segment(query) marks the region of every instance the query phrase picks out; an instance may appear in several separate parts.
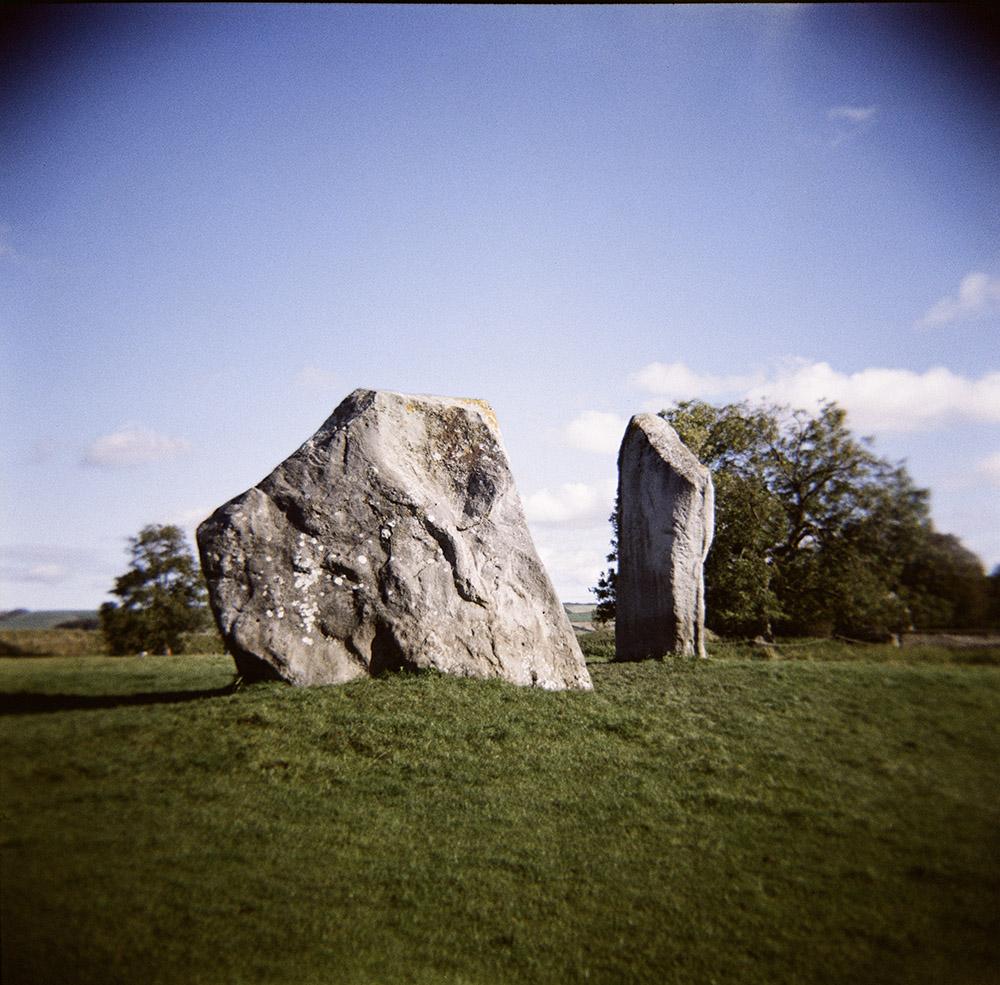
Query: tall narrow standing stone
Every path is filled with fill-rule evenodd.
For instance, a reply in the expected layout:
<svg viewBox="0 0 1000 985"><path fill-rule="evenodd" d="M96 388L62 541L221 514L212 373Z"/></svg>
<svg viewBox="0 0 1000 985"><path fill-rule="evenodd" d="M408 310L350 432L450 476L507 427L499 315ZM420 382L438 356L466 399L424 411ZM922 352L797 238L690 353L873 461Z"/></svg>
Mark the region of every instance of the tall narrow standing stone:
<svg viewBox="0 0 1000 985"><path fill-rule="evenodd" d="M712 539L714 520L714 489L709 470L701 465L667 422L654 414L640 414L631 418L619 452L618 533L618 564L616 606L616 648L618 660L634 661L674 654L705 656L703 566Z"/></svg>
<svg viewBox="0 0 1000 985"><path fill-rule="evenodd" d="M199 527L197 538L213 611L224 639L244 678L276 677L298 685L337 683L390 669L421 668L553 689L591 687L588 671L569 621L532 543L494 414L485 402L356 389L302 447L253 488L221 507Z"/></svg>

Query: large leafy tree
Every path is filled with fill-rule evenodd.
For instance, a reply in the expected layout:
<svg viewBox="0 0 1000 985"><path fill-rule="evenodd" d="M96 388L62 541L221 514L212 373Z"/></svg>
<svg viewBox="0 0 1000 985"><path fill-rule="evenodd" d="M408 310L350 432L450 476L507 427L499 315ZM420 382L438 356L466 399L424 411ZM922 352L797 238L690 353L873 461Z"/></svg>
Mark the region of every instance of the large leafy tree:
<svg viewBox="0 0 1000 985"><path fill-rule="evenodd" d="M107 602L100 608L100 623L109 651L114 654L146 652L163 654L183 652L183 633L199 630L207 623L204 581L180 528L172 525L152 525L144 527L137 537L130 538L130 565L128 571L116 579L111 593L120 599L120 603Z"/></svg>
<svg viewBox="0 0 1000 985"><path fill-rule="evenodd" d="M916 488L904 468L876 456L868 439L857 439L849 430L845 411L829 402L815 414L778 407L732 404L721 407L690 400L661 413L695 455L712 470L716 491L716 524L713 545L705 566L707 620L711 628L730 636L773 632L857 632L863 629L899 630L913 623L940 624L952 621L959 608L958 598L975 577L975 558L953 539L935 533L929 519L928 492Z"/></svg>
<svg viewBox="0 0 1000 985"><path fill-rule="evenodd" d="M984 628L991 623L991 579L986 576L981 560L952 535L933 532L906 561L903 578L908 590L908 601L914 614L914 621L920 625L972 629Z"/></svg>

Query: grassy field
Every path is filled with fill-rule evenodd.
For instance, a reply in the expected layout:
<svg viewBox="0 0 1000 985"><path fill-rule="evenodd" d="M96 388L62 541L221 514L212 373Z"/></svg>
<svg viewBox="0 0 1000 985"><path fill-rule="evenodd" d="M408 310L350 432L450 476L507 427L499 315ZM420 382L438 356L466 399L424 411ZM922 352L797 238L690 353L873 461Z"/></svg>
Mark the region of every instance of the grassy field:
<svg viewBox="0 0 1000 985"><path fill-rule="evenodd" d="M0 657L45 656L92 656L107 653L103 635L95 630L52 628L38 628L6 629L0 628ZM186 652L204 655L224 653L224 644L217 631L182 634Z"/></svg>
<svg viewBox="0 0 1000 985"><path fill-rule="evenodd" d="M382 983L658 983L990 985L1000 980L1000 668L990 661L910 660L875 648L846 659L799 654L780 660L733 650L708 659L627 665L593 662L594 692L553 693L439 675L397 676L314 690L264 684L235 689L227 657L0 659L2 820L0 924L3 983L213 983Z"/></svg>

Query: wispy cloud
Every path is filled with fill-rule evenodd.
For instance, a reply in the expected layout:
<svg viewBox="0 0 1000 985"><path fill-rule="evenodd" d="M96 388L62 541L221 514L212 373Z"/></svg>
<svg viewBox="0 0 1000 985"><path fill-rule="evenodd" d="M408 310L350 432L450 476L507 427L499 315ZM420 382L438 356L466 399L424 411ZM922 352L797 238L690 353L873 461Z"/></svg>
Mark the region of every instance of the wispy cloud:
<svg viewBox="0 0 1000 985"><path fill-rule="evenodd" d="M839 106L828 110L828 118L835 120L846 120L857 124L865 123L871 120L875 114L877 107L873 106L867 107L859 107Z"/></svg>
<svg viewBox="0 0 1000 985"><path fill-rule="evenodd" d="M82 460L84 465L110 469L127 468L152 462L180 458L189 455L193 450L190 442L185 439L166 436L139 424L126 424L116 432L99 437L88 446Z"/></svg>
<svg viewBox="0 0 1000 985"><path fill-rule="evenodd" d="M99 560L92 552L68 546L12 544L4 546L0 556L0 578L10 583L58 584L77 577L82 572L99 566Z"/></svg>
<svg viewBox="0 0 1000 985"><path fill-rule="evenodd" d="M1000 373L989 373L976 380L962 377L941 366L919 374L908 370L872 367L852 374L839 373L827 363L797 359L774 369L768 374L752 377L722 377L694 372L683 364L652 364L632 375L630 383L672 401L719 398L785 404L797 408L812 409L825 401L834 401L850 412L852 426L864 430L907 432L926 431L962 422L1000 422Z"/></svg>
<svg viewBox="0 0 1000 985"><path fill-rule="evenodd" d="M878 107L873 105L864 107L842 105L827 109L827 119L834 125L834 131L831 143L835 146L855 137L871 127L876 119Z"/></svg>
<svg viewBox="0 0 1000 985"><path fill-rule="evenodd" d="M311 389L331 389L342 385L340 375L328 369L312 366L306 366L296 374L294 381L296 385Z"/></svg>
<svg viewBox="0 0 1000 985"><path fill-rule="evenodd" d="M1000 489L1000 450L977 462L974 468L974 474L990 486Z"/></svg>
<svg viewBox="0 0 1000 985"><path fill-rule="evenodd" d="M1000 314L1000 278L992 278L981 272L972 272L961 281L956 295L943 298L931 307L925 316L914 326L921 329L934 328L954 322L969 320Z"/></svg>
<svg viewBox="0 0 1000 985"><path fill-rule="evenodd" d="M53 584L65 581L71 573L69 568L60 564L42 564L34 567L25 572L24 577L25 581L39 582L47 584Z"/></svg>
<svg viewBox="0 0 1000 985"><path fill-rule="evenodd" d="M10 227L4 224L0 224L0 256L10 260L19 262L23 259L10 244L9 239Z"/></svg>
<svg viewBox="0 0 1000 985"><path fill-rule="evenodd" d="M628 421L616 414L592 410L588 410L583 412L565 426L548 430L552 439L578 449L601 453L617 453Z"/></svg>

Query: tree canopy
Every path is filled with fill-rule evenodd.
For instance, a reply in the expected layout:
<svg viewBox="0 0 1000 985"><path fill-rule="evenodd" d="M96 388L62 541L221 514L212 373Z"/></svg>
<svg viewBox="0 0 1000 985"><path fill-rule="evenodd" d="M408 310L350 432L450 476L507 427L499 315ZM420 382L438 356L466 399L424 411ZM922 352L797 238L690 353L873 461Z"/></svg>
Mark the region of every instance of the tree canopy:
<svg viewBox="0 0 1000 985"><path fill-rule="evenodd" d="M172 525L149 525L129 541L130 565L128 570L116 579L111 593L120 599L121 603L107 602L100 609L100 625L110 652L116 654L147 652L159 654L180 653L183 648L183 634L203 628L207 619L204 581L180 528Z"/></svg>
<svg viewBox="0 0 1000 985"><path fill-rule="evenodd" d="M885 461L873 452L870 439L857 439L848 428L846 411L829 402L815 414L780 407L731 404L721 407L689 400L661 413L700 461L711 469L716 492L715 538L705 566L707 624L724 635L882 631L896 632L913 625L982 625L987 617L988 583L980 561L953 537L936 533L930 520L928 491L916 488L903 466ZM612 568L595 591L608 609L607 587L615 588Z"/></svg>

